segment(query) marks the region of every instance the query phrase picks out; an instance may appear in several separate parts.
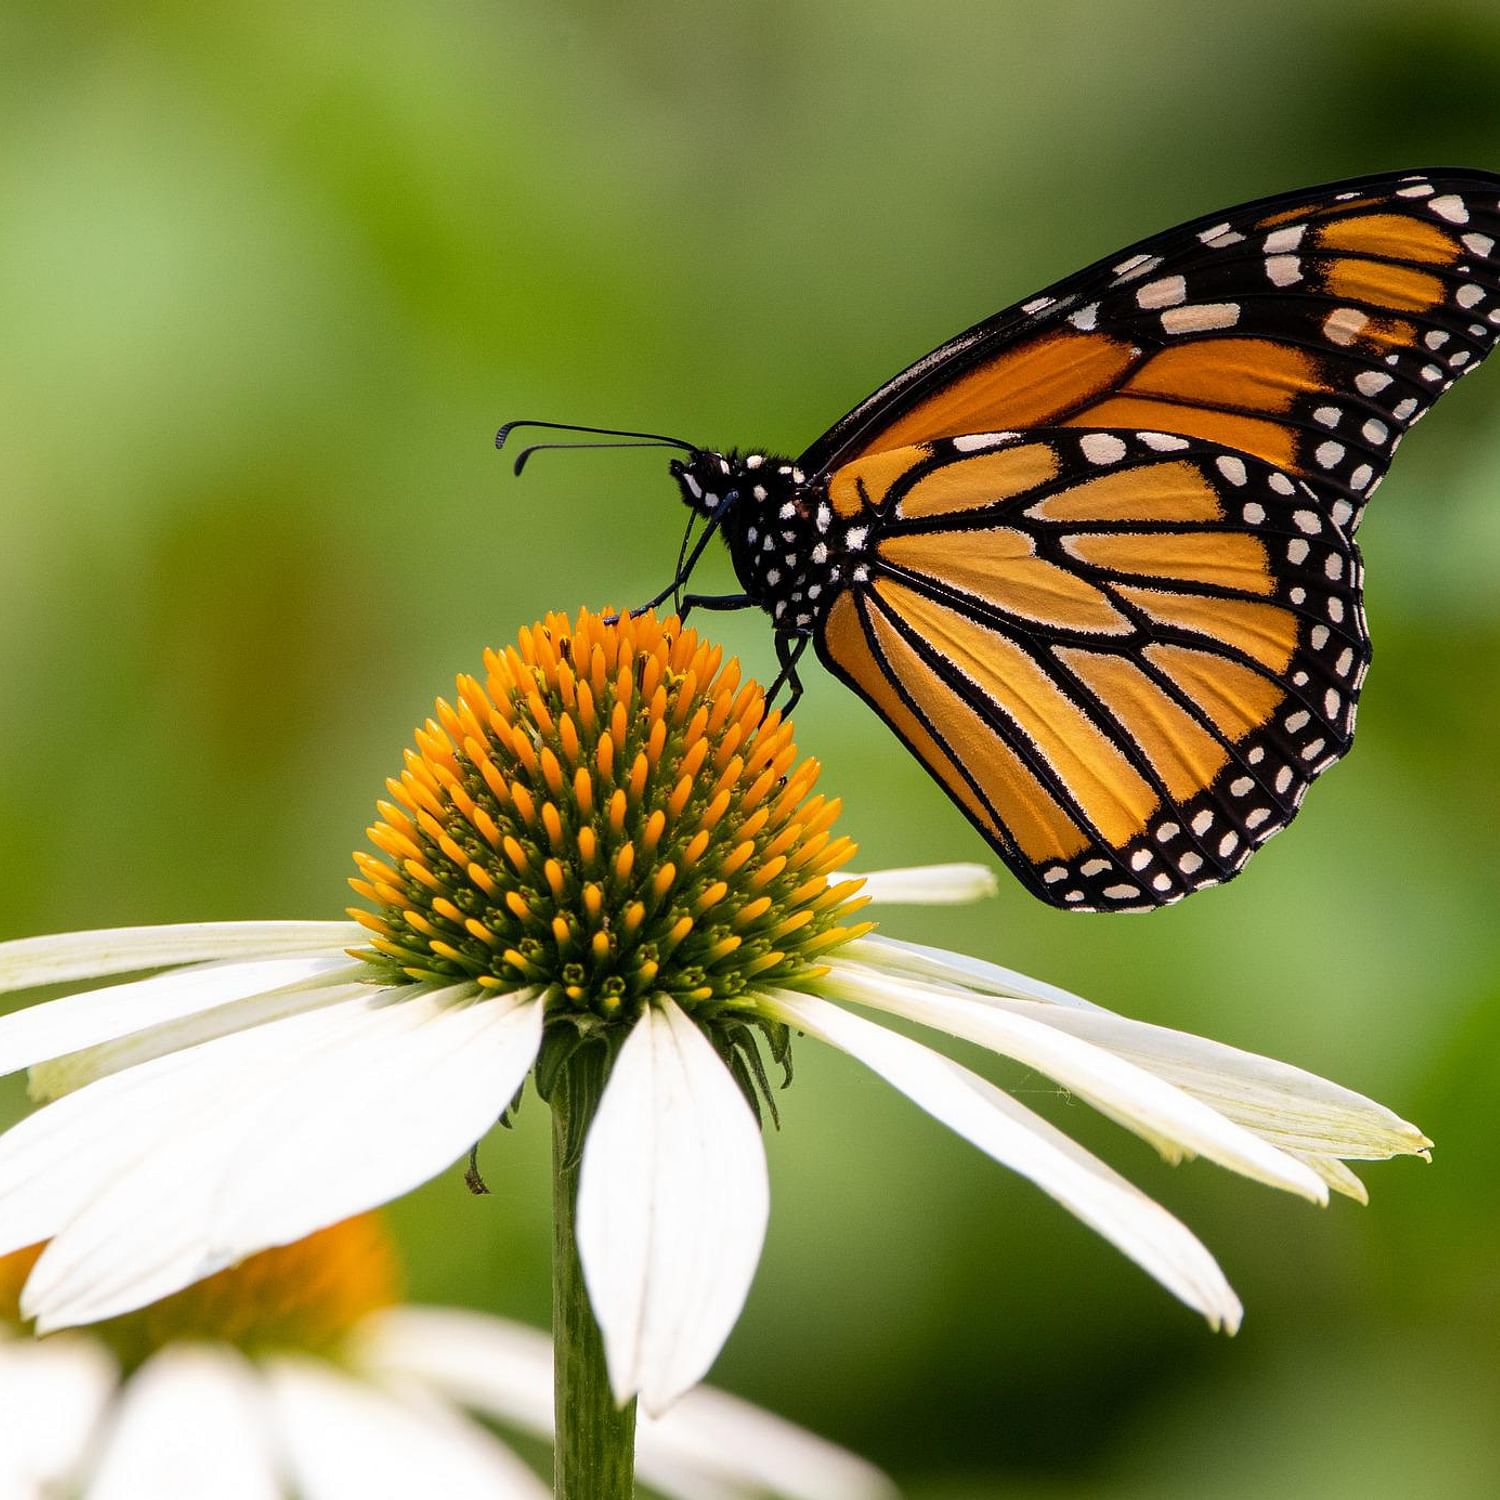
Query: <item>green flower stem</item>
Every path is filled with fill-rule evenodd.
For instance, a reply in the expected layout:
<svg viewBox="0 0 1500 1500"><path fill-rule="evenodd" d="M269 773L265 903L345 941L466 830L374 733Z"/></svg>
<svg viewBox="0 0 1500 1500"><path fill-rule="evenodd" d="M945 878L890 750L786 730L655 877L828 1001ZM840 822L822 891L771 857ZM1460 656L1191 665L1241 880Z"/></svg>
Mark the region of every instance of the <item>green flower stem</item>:
<svg viewBox="0 0 1500 1500"><path fill-rule="evenodd" d="M553 1248L553 1306L555 1437L554 1493L558 1500L631 1500L634 1495L634 1449L636 1402L619 1409L610 1388L602 1337L590 1303L577 1250L575 1220L581 1142L599 1102L602 1071L576 1056L552 1095L554 1235Z"/></svg>

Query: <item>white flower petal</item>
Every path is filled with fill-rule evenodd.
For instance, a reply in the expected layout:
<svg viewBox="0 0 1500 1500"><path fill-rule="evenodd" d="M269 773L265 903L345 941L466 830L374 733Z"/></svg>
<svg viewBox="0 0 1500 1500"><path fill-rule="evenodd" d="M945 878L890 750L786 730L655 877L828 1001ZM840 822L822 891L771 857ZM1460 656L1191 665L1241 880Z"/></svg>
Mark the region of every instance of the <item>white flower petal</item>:
<svg viewBox="0 0 1500 1500"><path fill-rule="evenodd" d="M902 1016L977 1043L1037 1069L1165 1150L1165 1155L1186 1152L1202 1155L1249 1177L1323 1203L1327 1201L1327 1186L1311 1169L1196 1098L1138 1065L1054 1025L1060 1007L1031 1005L1027 1013L988 1003L962 991L882 974L855 964L835 961L820 985L828 994Z"/></svg>
<svg viewBox="0 0 1500 1500"><path fill-rule="evenodd" d="M968 903L994 895L998 887L996 875L989 867L975 863L952 863L946 864L893 868L862 874L850 871L841 872L840 879L862 879L865 883L862 894L874 902L892 904L934 905Z"/></svg>
<svg viewBox="0 0 1500 1500"><path fill-rule="evenodd" d="M1321 1177L1335 1191L1363 1205L1369 1202L1368 1191L1359 1177L1341 1161L1334 1157L1292 1152Z"/></svg>
<svg viewBox="0 0 1500 1500"><path fill-rule="evenodd" d="M1020 1001L991 1001L1014 1013L1040 1018L1052 1026L1102 1046L1165 1079L1290 1153L1376 1160L1402 1154L1423 1154L1432 1143L1415 1127L1375 1101L1303 1069L1195 1035L1141 1022L1098 1008L1062 1014Z"/></svg>
<svg viewBox="0 0 1500 1500"><path fill-rule="evenodd" d="M0 1244L51 1239L22 1293L22 1311L43 1330L129 1310L229 1264L208 1254L197 1238L221 1179L222 1162L243 1134L262 1097L289 1072L317 1063L323 1050L355 1036L367 1001L315 1011L167 1056L93 1083L26 1118L0 1138ZM154 1268L158 1282L140 1287L146 1265Z"/></svg>
<svg viewBox="0 0 1500 1500"><path fill-rule="evenodd" d="M96 1470L85 1490L90 1500L283 1500L262 1388L251 1366L225 1345L176 1345L162 1350L128 1381Z"/></svg>
<svg viewBox="0 0 1500 1500"><path fill-rule="evenodd" d="M554 1431L551 1338L540 1331L487 1314L456 1308L405 1305L383 1308L363 1318L347 1344L352 1365L378 1379L414 1379L432 1387L448 1399L529 1432L550 1438Z"/></svg>
<svg viewBox="0 0 1500 1500"><path fill-rule="evenodd" d="M893 1500L895 1492L881 1473L857 1457L751 1405L699 1385L658 1420L641 1412L637 1425L637 1469L642 1482L676 1500L707 1500L707 1496L744 1497L772 1494L792 1500ZM356 1366L378 1378L405 1377L432 1387L445 1397L499 1421L546 1438L553 1436L551 1339L541 1332L488 1315L457 1309L402 1306L379 1311L362 1321L349 1352Z"/></svg>
<svg viewBox="0 0 1500 1500"><path fill-rule="evenodd" d="M362 946L369 940L366 931L354 922L267 921L175 924L55 934L0 943L0 993L185 963L224 959L244 959Z"/></svg>
<svg viewBox="0 0 1500 1500"><path fill-rule="evenodd" d="M29 1071L28 1093L34 1102L51 1101L105 1077L179 1051L295 1015L385 993L394 993L396 988L371 984L361 971L342 967L311 981L251 995L107 1042L35 1064Z"/></svg>
<svg viewBox="0 0 1500 1500"><path fill-rule="evenodd" d="M871 934L836 950L838 957L850 959L889 974L906 974L932 982L956 984L990 994L1016 997L1091 1011L1097 1007L1079 995L1013 970L960 953Z"/></svg>
<svg viewBox="0 0 1500 1500"><path fill-rule="evenodd" d="M229 1162L216 1223L216 1237L233 1245L287 1243L321 1227L405 1194L451 1164L487 1132L522 1087L541 1043L544 1010L535 993L485 996L461 1007L453 1005L453 990L399 1003L421 1012L419 1029L405 1029L393 1046L384 1035L338 1053L306 1080L290 1079L266 1099L263 1118L277 1132L272 1140L247 1141L239 1159Z"/></svg>
<svg viewBox="0 0 1500 1500"><path fill-rule="evenodd" d="M929 1113L998 1161L1026 1177L1110 1241L1212 1325L1237 1329L1241 1306L1209 1252L1178 1220L1054 1127L981 1078L942 1055L826 1001L777 990L766 998L762 1007L792 1027L825 1041L857 1058Z"/></svg>
<svg viewBox="0 0 1500 1500"><path fill-rule="evenodd" d="M38 1003L0 1018L0 1076L40 1062L108 1042L272 990L331 982L335 976L357 977L364 966L354 966L344 954L331 952L285 958L199 966Z"/></svg>
<svg viewBox="0 0 1500 1500"><path fill-rule="evenodd" d="M540 1006L508 996L464 1002L473 987L458 986L379 1004L360 1001L297 1016L203 1045L191 1054L198 1066L182 1072L175 1099L153 1095L167 1127L96 1199L59 1231L39 1261L26 1288L25 1306L45 1329L107 1317L142 1305L270 1245L289 1242L330 1223L405 1193L447 1166L489 1127L520 1086L540 1041ZM130 1075L103 1080L49 1108L57 1109ZM107 1127L117 1110L96 1110L95 1127ZM131 1073L173 1061L171 1056Z"/></svg>
<svg viewBox="0 0 1500 1500"><path fill-rule="evenodd" d="M638 1393L646 1410L658 1414L707 1373L740 1313L760 1255L769 1211L768 1174L757 1122L731 1074L696 1025L668 996L646 1008L617 1057L583 1152L577 1212L577 1237L581 1264L604 1339L612 1386L621 1403Z"/></svg>
<svg viewBox="0 0 1500 1500"><path fill-rule="evenodd" d="M24 1337L0 1342L0 1494L9 1496L8 1480L23 1494L30 1492L21 1486L36 1486L39 1494L72 1492L67 1480L74 1475L92 1446L106 1407L118 1383L116 1362L95 1339L65 1336L41 1342Z"/></svg>
<svg viewBox="0 0 1500 1500"><path fill-rule="evenodd" d="M756 1496L766 1492L793 1500L897 1500L897 1491L887 1476L863 1459L767 1411L706 1385L687 1392L677 1405L657 1419L641 1414L637 1440L642 1456L649 1445L663 1447L686 1472L715 1476Z"/></svg>
<svg viewBox="0 0 1500 1500"><path fill-rule="evenodd" d="M403 1390L398 1399L341 1375L332 1366L310 1360L279 1359L268 1364L267 1375L277 1427L290 1460L298 1492L307 1500L412 1500L416 1497L439 1497L443 1500L545 1500L551 1489L493 1436L419 1391Z"/></svg>
<svg viewBox="0 0 1500 1500"><path fill-rule="evenodd" d="M127 1170L148 1155L161 1139L169 1139L191 1107L209 1103L257 1065L267 1066L277 1047L254 1031L243 1035L243 1069L240 1056L221 1060L228 1039L213 1052L177 1053L103 1080L36 1111L0 1135L0 1255L50 1238Z"/></svg>

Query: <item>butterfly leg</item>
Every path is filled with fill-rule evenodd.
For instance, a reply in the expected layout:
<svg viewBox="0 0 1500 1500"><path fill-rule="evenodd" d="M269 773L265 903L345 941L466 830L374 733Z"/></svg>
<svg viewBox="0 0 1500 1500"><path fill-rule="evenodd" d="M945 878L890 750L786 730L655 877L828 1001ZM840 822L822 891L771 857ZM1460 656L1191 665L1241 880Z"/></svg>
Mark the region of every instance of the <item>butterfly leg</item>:
<svg viewBox="0 0 1500 1500"><path fill-rule="evenodd" d="M796 666L811 637L778 632L775 637L776 652L781 669L771 685L767 695L767 705L768 711L782 687L788 688L789 697L782 709L783 716L787 716L799 701L803 691L803 686L797 674Z"/></svg>
<svg viewBox="0 0 1500 1500"><path fill-rule="evenodd" d="M685 623L690 613L694 608L717 611L732 611L753 606L755 602L748 594L741 594L720 596L686 595L683 599L678 612L679 623Z"/></svg>
<svg viewBox="0 0 1500 1500"><path fill-rule="evenodd" d="M712 521L700 536L689 555L687 548L688 538L691 533L691 520L688 532L685 536L673 581L649 600L629 612L633 619L661 604L670 596L674 596L684 586L717 528L717 521ZM679 611L680 617L685 617L686 609ZM690 595L687 605L691 606L692 599ZM613 619L607 619L604 623L613 623Z"/></svg>

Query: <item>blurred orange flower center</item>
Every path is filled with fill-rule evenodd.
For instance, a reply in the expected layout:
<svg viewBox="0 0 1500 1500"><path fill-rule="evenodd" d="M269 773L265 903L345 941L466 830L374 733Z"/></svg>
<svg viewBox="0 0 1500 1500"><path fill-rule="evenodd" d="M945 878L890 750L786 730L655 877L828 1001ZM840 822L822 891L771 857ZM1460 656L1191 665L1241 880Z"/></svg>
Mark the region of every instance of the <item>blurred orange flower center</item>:
<svg viewBox="0 0 1500 1500"><path fill-rule="evenodd" d="M225 1341L250 1352L276 1348L331 1353L362 1316L400 1299L400 1270L393 1244L377 1215L367 1214L346 1220L292 1244L264 1251L146 1308L97 1324L90 1330L112 1347L128 1367L136 1366L166 1344L189 1339ZM0 1257L0 1322L21 1326L19 1299L23 1283L45 1246L38 1245Z"/></svg>

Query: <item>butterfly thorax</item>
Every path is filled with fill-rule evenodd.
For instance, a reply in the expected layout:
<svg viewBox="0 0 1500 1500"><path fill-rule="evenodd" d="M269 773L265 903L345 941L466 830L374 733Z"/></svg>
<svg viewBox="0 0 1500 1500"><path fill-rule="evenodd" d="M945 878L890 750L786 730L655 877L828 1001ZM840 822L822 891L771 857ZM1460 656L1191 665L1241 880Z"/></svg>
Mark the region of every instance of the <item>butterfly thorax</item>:
<svg viewBox="0 0 1500 1500"><path fill-rule="evenodd" d="M759 452L721 454L706 451L670 465L687 505L697 513L718 522L744 593L770 615L780 631L808 635L847 572L845 526L835 517L822 482L809 480L789 459Z"/></svg>

